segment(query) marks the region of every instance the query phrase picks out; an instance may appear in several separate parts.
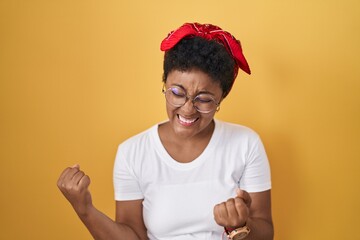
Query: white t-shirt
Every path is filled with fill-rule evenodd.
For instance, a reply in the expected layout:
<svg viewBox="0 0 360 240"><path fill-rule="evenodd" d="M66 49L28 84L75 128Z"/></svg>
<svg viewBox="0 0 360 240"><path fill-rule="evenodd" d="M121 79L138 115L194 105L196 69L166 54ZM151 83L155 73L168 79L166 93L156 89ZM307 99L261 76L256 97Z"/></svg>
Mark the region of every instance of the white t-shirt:
<svg viewBox="0 0 360 240"><path fill-rule="evenodd" d="M236 196L236 188L238 187L249 192L261 192L271 188L270 170L268 160L262 142L256 133L247 127L215 120L215 129L208 145L199 157L189 163L179 163L170 156L162 144L158 132L158 124L151 128L127 140L119 146L114 167L114 178L115 200L128 200L143 199L143 215L149 239L164 240L186 240L199 239L220 240L224 229L217 225L213 216L213 209L215 205Z"/></svg>

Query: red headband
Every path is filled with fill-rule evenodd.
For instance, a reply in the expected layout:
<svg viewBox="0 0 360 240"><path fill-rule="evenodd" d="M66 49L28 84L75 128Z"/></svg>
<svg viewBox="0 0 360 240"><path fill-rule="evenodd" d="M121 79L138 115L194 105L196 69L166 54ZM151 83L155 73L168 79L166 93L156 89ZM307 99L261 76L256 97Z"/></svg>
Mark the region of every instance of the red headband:
<svg viewBox="0 0 360 240"><path fill-rule="evenodd" d="M208 40L214 40L218 42L223 45L236 62L234 73L234 80L236 77L238 72L238 68L242 69L245 73L251 74L249 66L242 52L240 41L236 39L230 33L223 30L219 27L209 24L190 23L186 23L179 28L169 33L167 37L161 42L161 47L159 48L163 51L166 51L174 47L179 41L185 37L190 36L198 36Z"/></svg>

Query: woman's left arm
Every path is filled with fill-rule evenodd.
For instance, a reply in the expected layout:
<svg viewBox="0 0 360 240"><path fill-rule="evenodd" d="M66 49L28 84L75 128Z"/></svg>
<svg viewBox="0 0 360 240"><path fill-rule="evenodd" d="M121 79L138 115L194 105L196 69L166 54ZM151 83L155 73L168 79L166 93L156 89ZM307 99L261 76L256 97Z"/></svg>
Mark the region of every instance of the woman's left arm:
<svg viewBox="0 0 360 240"><path fill-rule="evenodd" d="M251 231L245 239L258 240L273 240L274 233L271 210L271 191L269 190L261 192L252 193L248 193L242 190L238 190L236 198L230 198L225 202L218 204L214 207L214 216L216 223L228 229L235 229L246 225Z"/></svg>

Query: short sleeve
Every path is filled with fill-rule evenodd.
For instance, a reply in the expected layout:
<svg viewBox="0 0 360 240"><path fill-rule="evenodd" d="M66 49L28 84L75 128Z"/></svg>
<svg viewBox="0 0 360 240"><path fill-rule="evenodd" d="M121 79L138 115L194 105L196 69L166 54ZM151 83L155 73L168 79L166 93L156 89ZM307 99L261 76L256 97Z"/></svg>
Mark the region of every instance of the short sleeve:
<svg viewBox="0 0 360 240"><path fill-rule="evenodd" d="M250 146L245 165L245 168L242 176L240 180L240 188L246 191L251 192L260 192L265 191L271 189L271 177L270 168L268 160L265 149L262 142L258 136L257 136L251 144L250 142Z"/></svg>
<svg viewBox="0 0 360 240"><path fill-rule="evenodd" d="M114 165L113 178L114 190L115 200L119 201L124 200L135 200L144 198L138 181L129 161L132 159L127 159L124 154L120 145L117 152Z"/></svg>

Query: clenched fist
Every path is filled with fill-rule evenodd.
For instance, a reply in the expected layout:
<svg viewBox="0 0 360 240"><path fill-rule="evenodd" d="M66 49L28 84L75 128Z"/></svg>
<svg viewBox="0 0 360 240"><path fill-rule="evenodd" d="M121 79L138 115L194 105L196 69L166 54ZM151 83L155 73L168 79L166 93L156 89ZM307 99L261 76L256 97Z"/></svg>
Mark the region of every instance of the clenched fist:
<svg viewBox="0 0 360 240"><path fill-rule="evenodd" d="M235 198L231 198L226 201L216 205L214 208L214 218L217 224L224 227L231 228L235 228L244 226L249 216L251 203L251 197L246 191L238 189L237 191L237 195Z"/></svg>
<svg viewBox="0 0 360 240"><path fill-rule="evenodd" d="M76 212L80 215L85 214L88 208L92 206L92 202L91 195L88 189L90 183L90 179L84 172L80 170L80 165L74 165L73 167L69 167L64 170L60 176L57 183L58 187L65 197L71 204Z"/></svg>

